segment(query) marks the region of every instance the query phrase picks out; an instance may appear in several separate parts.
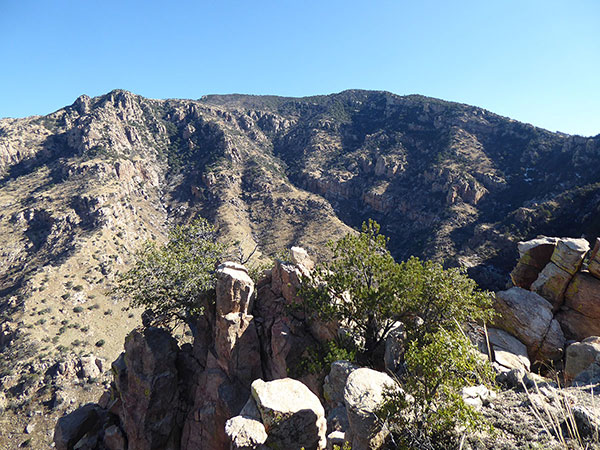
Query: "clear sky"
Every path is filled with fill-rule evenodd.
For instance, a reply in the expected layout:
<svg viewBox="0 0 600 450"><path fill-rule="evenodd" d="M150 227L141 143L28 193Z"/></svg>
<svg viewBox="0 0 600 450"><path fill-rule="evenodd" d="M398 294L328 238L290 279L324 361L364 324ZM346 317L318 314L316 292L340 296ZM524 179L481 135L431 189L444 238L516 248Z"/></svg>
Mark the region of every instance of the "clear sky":
<svg viewBox="0 0 600 450"><path fill-rule="evenodd" d="M73 102L82 93L95 97L118 87L152 98L197 98L210 93L239 93L301 96L332 93L351 88L386 90L402 95L416 93L484 107L496 113L539 126L572 134L593 135L600 133L600 0L392 0L388 1L320 0L199 0L193 1L117 0L0 0L0 117L17 117L48 113Z"/></svg>

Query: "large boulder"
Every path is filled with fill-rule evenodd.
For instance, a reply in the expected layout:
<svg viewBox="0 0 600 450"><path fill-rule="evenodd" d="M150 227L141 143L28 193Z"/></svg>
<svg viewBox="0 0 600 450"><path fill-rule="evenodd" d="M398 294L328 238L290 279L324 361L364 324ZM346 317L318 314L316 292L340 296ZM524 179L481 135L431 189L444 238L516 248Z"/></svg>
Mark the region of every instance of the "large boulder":
<svg viewBox="0 0 600 450"><path fill-rule="evenodd" d="M493 352L494 362L509 370L521 368L530 372L530 361L527 352L527 348L523 343L513 336L503 330L492 328L488 328L488 339Z"/></svg>
<svg viewBox="0 0 600 450"><path fill-rule="evenodd" d="M385 392L399 388L396 382L387 374L367 368L359 368L349 374L344 391L344 399L350 428L346 438L350 441L353 450L361 450L381 448L389 434L389 430L382 426L375 413L383 404L385 400Z"/></svg>
<svg viewBox="0 0 600 450"><path fill-rule="evenodd" d="M564 374L565 382L569 383L574 379L582 372L588 369L590 365L591 365L600 359L600 337L596 336L592 336L585 339L581 342L574 343L568 346L566 350L565 365Z"/></svg>
<svg viewBox="0 0 600 450"><path fill-rule="evenodd" d="M226 422L225 428L225 432L231 444L230 447L231 450L249 450L267 448L263 445L268 438L264 425L258 420L240 415L234 417Z"/></svg>
<svg viewBox="0 0 600 450"><path fill-rule="evenodd" d="M558 238L541 236L538 238L518 243L518 249L520 258L516 266L513 270L510 275L514 285L525 289L529 289L531 285L537 278L540 272L549 262L557 242Z"/></svg>
<svg viewBox="0 0 600 450"><path fill-rule="evenodd" d="M312 270L314 269L315 265L314 261L310 258L306 250L300 247L291 247L290 252L290 258L292 263L293 263L306 275Z"/></svg>
<svg viewBox="0 0 600 450"><path fill-rule="evenodd" d="M555 318L560 324L566 339L574 341L579 341L591 336L600 335L597 318L592 318L582 314L579 312L563 306L560 311L556 314Z"/></svg>
<svg viewBox="0 0 600 450"><path fill-rule="evenodd" d="M531 360L536 361L556 360L561 358L565 341L564 335L558 322L553 318L552 305L538 294L516 287L496 293L494 307L499 314L495 321L495 326L511 334L527 346L528 354Z"/></svg>
<svg viewBox="0 0 600 450"><path fill-rule="evenodd" d="M326 445L326 423L324 410L317 396L310 391L305 385L295 379L285 378L268 382L259 379L252 382L251 391L268 435L266 445L273 448L300 450L303 446L306 450L315 449L324 449Z"/></svg>
<svg viewBox="0 0 600 450"><path fill-rule="evenodd" d="M268 436L264 427L260 413L253 398L250 397L238 415L227 421L225 427L225 432L227 437L230 441L230 450L240 450L263 449L267 448L264 444Z"/></svg>

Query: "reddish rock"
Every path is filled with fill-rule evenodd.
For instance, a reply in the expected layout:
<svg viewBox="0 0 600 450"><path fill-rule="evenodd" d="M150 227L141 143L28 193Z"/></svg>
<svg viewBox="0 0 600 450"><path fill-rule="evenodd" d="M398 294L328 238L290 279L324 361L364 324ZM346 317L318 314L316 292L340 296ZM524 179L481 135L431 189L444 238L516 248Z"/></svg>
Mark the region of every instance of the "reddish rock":
<svg viewBox="0 0 600 450"><path fill-rule="evenodd" d="M130 450L148 450L157 448L166 449L179 449L180 427L177 422L177 416L179 405L179 393L176 360L178 349L176 341L166 330L155 328L148 328L143 331L135 330L128 335L125 342L125 351L122 363L125 367L120 369L118 387L122 406L119 415L123 429L126 434Z"/></svg>
<svg viewBox="0 0 600 450"><path fill-rule="evenodd" d="M262 377L260 350L260 345L253 317L242 313L230 313L217 319L214 342L219 364L232 379L236 379L249 388L250 384L256 379Z"/></svg>
<svg viewBox="0 0 600 450"><path fill-rule="evenodd" d="M577 311L568 308L564 308L556 314L556 319L560 324L566 338L567 339L580 341L590 336L595 336L600 335L600 319L593 317L589 317Z"/></svg>
<svg viewBox="0 0 600 450"><path fill-rule="evenodd" d="M271 288L276 296L280 296L284 298L287 304L292 304L301 302L301 299L298 297L297 292L300 286L301 272L297 267L292 264L276 260L272 273L272 286Z"/></svg>
<svg viewBox="0 0 600 450"><path fill-rule="evenodd" d="M565 306L589 317L596 318L600 321L600 280L585 272L579 272L574 276L565 293Z"/></svg>

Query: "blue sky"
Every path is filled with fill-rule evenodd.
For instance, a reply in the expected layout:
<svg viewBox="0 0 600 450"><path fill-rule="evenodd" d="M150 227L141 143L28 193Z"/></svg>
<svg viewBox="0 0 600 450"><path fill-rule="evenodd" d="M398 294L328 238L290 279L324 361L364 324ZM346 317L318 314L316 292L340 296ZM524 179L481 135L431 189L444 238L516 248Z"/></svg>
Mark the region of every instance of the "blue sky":
<svg viewBox="0 0 600 450"><path fill-rule="evenodd" d="M118 87L152 98L197 98L210 93L240 93L300 96L331 93L352 88L386 90L402 95L416 93L484 107L496 113L552 130L584 135L600 134L600 0L403 1L303 0L256 1L213 0L207 1L51 0L0 0L0 117L16 117L48 113L73 102L79 94L100 95Z"/></svg>

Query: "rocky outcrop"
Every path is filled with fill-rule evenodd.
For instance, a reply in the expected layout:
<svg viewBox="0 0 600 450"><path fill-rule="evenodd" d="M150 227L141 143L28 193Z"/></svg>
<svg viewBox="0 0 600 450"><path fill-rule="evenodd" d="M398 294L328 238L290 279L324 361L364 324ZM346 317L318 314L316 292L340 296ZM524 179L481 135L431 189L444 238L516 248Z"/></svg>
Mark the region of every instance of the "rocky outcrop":
<svg viewBox="0 0 600 450"><path fill-rule="evenodd" d="M96 404L88 404L63 417L58 420L54 432L54 441L56 450L71 450L87 434L91 432L98 431L102 423L102 411Z"/></svg>
<svg viewBox="0 0 600 450"><path fill-rule="evenodd" d="M584 257L589 249L589 243L584 239L577 239L566 238L559 239L551 257L551 261L544 268L540 273L535 281L531 285L531 290L538 293L552 303L554 311L558 310L564 301L564 294L572 278L582 265Z"/></svg>
<svg viewBox="0 0 600 450"><path fill-rule="evenodd" d="M110 409L116 410L123 430L127 438L130 450L147 450L156 448L177 449L179 445L181 425L178 419L180 400L176 362L178 351L177 343L166 330L155 328L149 328L142 331L134 330L125 340L125 351L112 367L115 374L115 399Z"/></svg>
<svg viewBox="0 0 600 450"><path fill-rule="evenodd" d="M102 398L97 410L113 419L94 425L94 439L116 449L124 442L129 449L161 448L168 449L194 449L257 448L279 442L280 448L301 448L325 448L327 424L324 411L315 393L320 394L324 375L304 373L299 377L303 382L287 378L287 372L296 370L305 350L319 342L312 334L315 329L301 313L296 318L288 307L298 301L297 291L302 276L307 275L313 264L306 251L297 247L291 253L292 262L277 261L274 268L255 286L245 267L231 262L220 265L216 272L215 304L204 304L204 314L196 321L193 345L185 344L180 348L168 332L157 328L136 329L126 338L125 351L112 365L114 379L110 392ZM73 370L94 375L102 361L94 357L82 358L81 367L74 363ZM317 334L321 339L327 339L329 327L322 323ZM281 424L274 416L287 418ZM313 436L306 430L314 428Z"/></svg>
<svg viewBox="0 0 600 450"><path fill-rule="evenodd" d="M590 261L588 267L589 272L595 277L600 279L600 238L596 238L594 246L590 256Z"/></svg>
<svg viewBox="0 0 600 450"><path fill-rule="evenodd" d="M538 318L543 315L545 324L552 316L551 325L548 329L550 336L557 336L556 322L560 325L560 330L566 339L580 341L600 334L600 281L590 269L594 267L600 245L600 239L597 239L586 268L584 261L589 249L589 242L585 239L540 237L530 241L519 243L520 259L511 275L513 283L519 286L497 294L496 309L505 315L498 321L500 327L516 336L527 345L530 357L532 354L532 345L543 347L548 335L537 334L543 327L538 327ZM554 339L554 343L557 347L553 357L558 357L558 349L561 339ZM523 289L528 287L539 296L535 297ZM540 302L540 298L552 304L550 313L545 302ZM574 374L568 374L567 378L572 378ZM529 315L531 323L526 320ZM537 278L532 281L537 272ZM522 305L528 305L524 310ZM521 308L521 314L516 313ZM527 299L522 301L516 298Z"/></svg>
<svg viewBox="0 0 600 450"><path fill-rule="evenodd" d="M241 409L249 395L249 387L253 380L262 376L262 370L259 341L254 318L251 314L254 300L254 284L243 266L231 262L220 265L217 271L217 279L214 323L214 330L203 337L209 340L201 345L204 354L199 357L207 362L205 369L196 375L193 407L185 422L181 447L203 449L224 448L227 442L225 431L226 421L237 414Z"/></svg>

